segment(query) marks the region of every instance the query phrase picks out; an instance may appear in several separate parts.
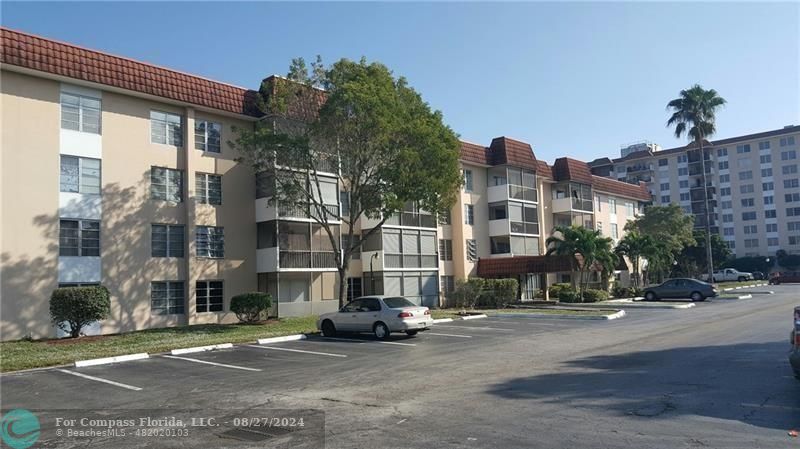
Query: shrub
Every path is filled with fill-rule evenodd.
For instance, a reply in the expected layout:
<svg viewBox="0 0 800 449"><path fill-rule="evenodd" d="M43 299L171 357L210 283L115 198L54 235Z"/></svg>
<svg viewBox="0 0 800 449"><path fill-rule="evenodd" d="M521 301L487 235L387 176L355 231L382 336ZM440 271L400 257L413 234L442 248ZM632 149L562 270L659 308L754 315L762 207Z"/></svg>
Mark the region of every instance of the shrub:
<svg viewBox="0 0 800 449"><path fill-rule="evenodd" d="M73 338L79 337L83 328L90 323L107 318L110 312L110 303L109 292L105 286L87 286L83 287L65 287L54 290L50 299L50 314L53 324L69 334Z"/></svg>
<svg viewBox="0 0 800 449"><path fill-rule="evenodd" d="M559 298L562 291L575 291L571 284L567 283L557 283L550 286L548 290L551 299Z"/></svg>
<svg viewBox="0 0 800 449"><path fill-rule="evenodd" d="M483 290L476 303L479 307L494 308L501 308L506 304L516 302L518 289L518 281L515 279L483 279Z"/></svg>
<svg viewBox="0 0 800 449"><path fill-rule="evenodd" d="M232 297L230 308L241 322L248 323L258 322L261 317L262 313L267 312L272 305L272 299L270 295L266 293L256 292L251 292L238 295Z"/></svg>
<svg viewBox="0 0 800 449"><path fill-rule="evenodd" d="M579 293L577 291L570 289L563 289L559 291L558 300L565 303L580 303L581 301Z"/></svg>
<svg viewBox="0 0 800 449"><path fill-rule="evenodd" d="M456 307L463 308L474 308L483 290L484 283L484 279L480 278L470 278L466 280L461 279L457 280L455 289L452 295Z"/></svg>
<svg viewBox="0 0 800 449"><path fill-rule="evenodd" d="M615 285L612 289L612 290L611 294L616 298L627 298L632 297L631 290L631 288L618 285Z"/></svg>
<svg viewBox="0 0 800 449"><path fill-rule="evenodd" d="M586 289L583 294L583 302L588 303L592 303L600 301L605 301L609 299L609 293L603 290L593 289Z"/></svg>

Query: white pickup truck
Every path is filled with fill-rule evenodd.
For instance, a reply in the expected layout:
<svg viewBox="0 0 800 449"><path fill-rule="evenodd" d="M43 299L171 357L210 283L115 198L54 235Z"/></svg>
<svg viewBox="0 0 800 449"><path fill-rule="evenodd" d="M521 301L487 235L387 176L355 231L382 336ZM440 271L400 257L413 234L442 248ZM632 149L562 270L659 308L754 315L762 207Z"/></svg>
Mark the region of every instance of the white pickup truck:
<svg viewBox="0 0 800 449"><path fill-rule="evenodd" d="M740 282L754 279L753 274L748 272L741 272L735 269L731 268L727 268L713 272L713 278L710 282L717 282L738 281ZM701 276L701 280L708 281L708 276L706 275Z"/></svg>

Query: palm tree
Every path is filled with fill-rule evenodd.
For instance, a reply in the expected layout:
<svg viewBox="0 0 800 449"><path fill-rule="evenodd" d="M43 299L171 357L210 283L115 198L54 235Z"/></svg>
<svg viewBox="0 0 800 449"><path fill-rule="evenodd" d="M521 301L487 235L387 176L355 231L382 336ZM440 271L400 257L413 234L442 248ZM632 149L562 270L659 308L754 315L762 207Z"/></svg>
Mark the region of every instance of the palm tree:
<svg viewBox="0 0 800 449"><path fill-rule="evenodd" d="M579 273L579 280L578 284L581 297L582 299L588 279L586 275L594 263L598 261L597 256L603 251L598 251L598 247L602 247L603 243L598 242L604 240L599 231L588 229L582 226L573 226L569 227L559 226L554 229L554 234L545 241L548 248L546 255L558 255L571 257L578 267ZM610 249L610 238L607 244ZM577 256L583 260L579 261Z"/></svg>
<svg viewBox="0 0 800 449"><path fill-rule="evenodd" d="M595 262L601 271L601 284L603 289L607 290L610 276L614 273L619 262L619 256L615 253L612 239L602 237L596 240L595 255Z"/></svg>
<svg viewBox="0 0 800 449"><path fill-rule="evenodd" d="M652 239L650 236L641 234L635 230L630 230L619 242L616 248L616 253L626 257L630 260L633 269L632 278L632 285L637 288L641 286L640 280L641 280L640 272L641 260L644 255L652 245Z"/></svg>
<svg viewBox="0 0 800 449"><path fill-rule="evenodd" d="M708 201L708 191L706 177L705 154L703 148L704 140L714 135L716 131L715 120L716 111L727 102L713 89L707 90L696 84L689 89L680 91L680 97L668 102L667 109L674 111L667 122L667 126L675 126L675 136L680 139L684 134L698 146L702 165L702 180L704 192L706 242L709 280L713 277L713 264L711 250L710 212Z"/></svg>

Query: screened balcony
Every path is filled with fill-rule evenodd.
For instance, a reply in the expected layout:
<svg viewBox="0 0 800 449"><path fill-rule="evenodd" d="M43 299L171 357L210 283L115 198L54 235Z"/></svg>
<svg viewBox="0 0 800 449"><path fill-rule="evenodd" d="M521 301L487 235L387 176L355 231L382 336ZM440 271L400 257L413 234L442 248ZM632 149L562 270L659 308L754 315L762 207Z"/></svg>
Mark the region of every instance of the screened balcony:
<svg viewBox="0 0 800 449"><path fill-rule="evenodd" d="M493 167L488 170L488 188L487 195L489 202L505 201L509 199L513 199L521 201L538 202L538 194L536 176L534 172L510 167Z"/></svg>
<svg viewBox="0 0 800 449"><path fill-rule="evenodd" d="M340 241L339 226L334 226L336 237L332 243L327 233L321 225L302 222L271 221L258 223L257 245L259 272L269 272L287 269L331 270L336 268L336 254L334 250L334 244L338 246Z"/></svg>
<svg viewBox="0 0 800 449"><path fill-rule="evenodd" d="M513 201L505 201L507 202L489 203L489 236L499 236L512 234L520 234L539 235L538 207L534 205L530 205Z"/></svg>
<svg viewBox="0 0 800 449"><path fill-rule="evenodd" d="M571 182L557 184L552 187L552 209L553 213L560 213L576 211L593 213L592 189L590 185Z"/></svg>

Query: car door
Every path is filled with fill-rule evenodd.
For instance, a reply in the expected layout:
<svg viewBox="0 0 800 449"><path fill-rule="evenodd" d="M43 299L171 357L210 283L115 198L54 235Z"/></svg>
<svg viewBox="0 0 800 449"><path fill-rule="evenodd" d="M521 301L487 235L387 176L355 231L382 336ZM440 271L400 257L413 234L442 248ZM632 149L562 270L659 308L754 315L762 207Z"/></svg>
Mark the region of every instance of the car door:
<svg viewBox="0 0 800 449"><path fill-rule="evenodd" d="M353 331L365 332L372 331L372 327L375 322L378 321L381 309L380 301L376 298L361 298L359 306L353 317Z"/></svg>
<svg viewBox="0 0 800 449"><path fill-rule="evenodd" d="M674 282L674 287L672 291L672 295L671 298L686 298L690 297L691 292L690 291L690 286L685 279L676 279Z"/></svg>
<svg viewBox="0 0 800 449"><path fill-rule="evenodd" d="M356 330L356 320L358 311L362 306L362 299L356 299L342 307L335 318L335 325L337 330L346 331L352 331Z"/></svg>
<svg viewBox="0 0 800 449"><path fill-rule="evenodd" d="M656 289L656 295L660 298L671 298L674 293L675 281L673 280L668 280Z"/></svg>

